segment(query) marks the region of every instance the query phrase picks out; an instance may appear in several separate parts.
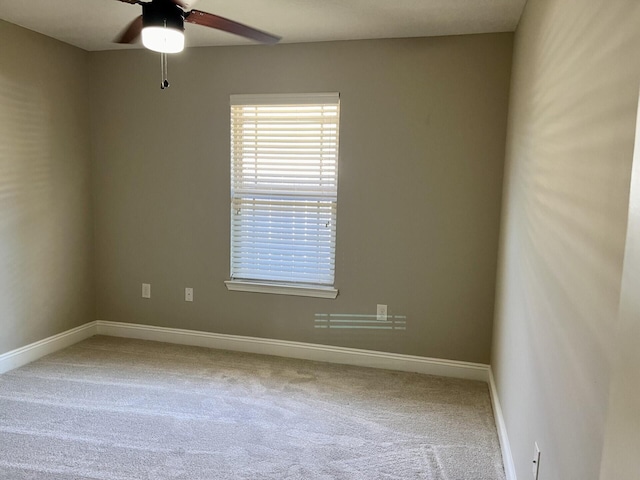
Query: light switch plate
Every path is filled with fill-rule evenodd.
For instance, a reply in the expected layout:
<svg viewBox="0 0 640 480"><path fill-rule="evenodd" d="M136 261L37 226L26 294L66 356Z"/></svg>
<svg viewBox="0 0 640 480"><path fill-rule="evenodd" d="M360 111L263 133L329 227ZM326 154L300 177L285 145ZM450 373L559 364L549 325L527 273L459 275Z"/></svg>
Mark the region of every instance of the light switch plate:
<svg viewBox="0 0 640 480"><path fill-rule="evenodd" d="M150 284L144 283L142 285L142 297L145 298L150 298L151 294L151 289L150 291L151 286Z"/></svg>

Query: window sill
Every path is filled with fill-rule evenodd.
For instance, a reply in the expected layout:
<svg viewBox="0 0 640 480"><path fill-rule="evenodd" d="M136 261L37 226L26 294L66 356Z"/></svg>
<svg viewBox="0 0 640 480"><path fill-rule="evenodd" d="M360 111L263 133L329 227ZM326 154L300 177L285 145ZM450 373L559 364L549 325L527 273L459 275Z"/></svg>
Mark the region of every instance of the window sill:
<svg viewBox="0 0 640 480"><path fill-rule="evenodd" d="M332 287L312 286L305 286L289 284L278 284L233 280L229 280L224 282L229 291L235 291L261 293L310 297L334 299L338 296L338 290Z"/></svg>

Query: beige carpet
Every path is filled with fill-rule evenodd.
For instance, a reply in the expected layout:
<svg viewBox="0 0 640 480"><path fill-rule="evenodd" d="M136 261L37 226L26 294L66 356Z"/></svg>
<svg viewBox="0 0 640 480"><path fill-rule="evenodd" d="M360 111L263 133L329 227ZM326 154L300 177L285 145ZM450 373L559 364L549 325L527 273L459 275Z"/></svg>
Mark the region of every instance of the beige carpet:
<svg viewBox="0 0 640 480"><path fill-rule="evenodd" d="M13 480L144 479L359 479L504 480L504 475L487 385L479 382L245 354L157 343L97 336L0 377L0 478Z"/></svg>

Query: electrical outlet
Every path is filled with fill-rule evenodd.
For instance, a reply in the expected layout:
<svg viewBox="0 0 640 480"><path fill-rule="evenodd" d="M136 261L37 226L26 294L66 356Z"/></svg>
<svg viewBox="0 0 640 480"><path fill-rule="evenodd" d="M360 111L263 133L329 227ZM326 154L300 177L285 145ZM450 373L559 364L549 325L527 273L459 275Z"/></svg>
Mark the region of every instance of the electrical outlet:
<svg viewBox="0 0 640 480"><path fill-rule="evenodd" d="M387 319L387 305L378 304L377 307L377 320L380 321L386 321Z"/></svg>
<svg viewBox="0 0 640 480"><path fill-rule="evenodd" d="M151 296L151 285L149 284L143 283L142 286L142 297L145 298L150 298Z"/></svg>
<svg viewBox="0 0 640 480"><path fill-rule="evenodd" d="M539 469L540 461L540 451L536 441L534 444L534 455L532 468L533 478L534 480L538 480Z"/></svg>
<svg viewBox="0 0 640 480"><path fill-rule="evenodd" d="M186 289L185 287L185 301L189 302L193 302L193 288L191 288L187 287Z"/></svg>

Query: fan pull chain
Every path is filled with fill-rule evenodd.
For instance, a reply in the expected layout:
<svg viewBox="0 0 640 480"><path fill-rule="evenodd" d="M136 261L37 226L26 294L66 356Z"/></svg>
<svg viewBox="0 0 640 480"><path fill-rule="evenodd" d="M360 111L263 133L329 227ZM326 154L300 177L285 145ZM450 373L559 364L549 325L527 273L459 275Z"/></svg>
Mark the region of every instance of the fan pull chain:
<svg viewBox="0 0 640 480"><path fill-rule="evenodd" d="M161 82L161 89L165 89L169 87L170 85L168 79L168 65L167 54L165 53L161 53L161 77L162 75Z"/></svg>

